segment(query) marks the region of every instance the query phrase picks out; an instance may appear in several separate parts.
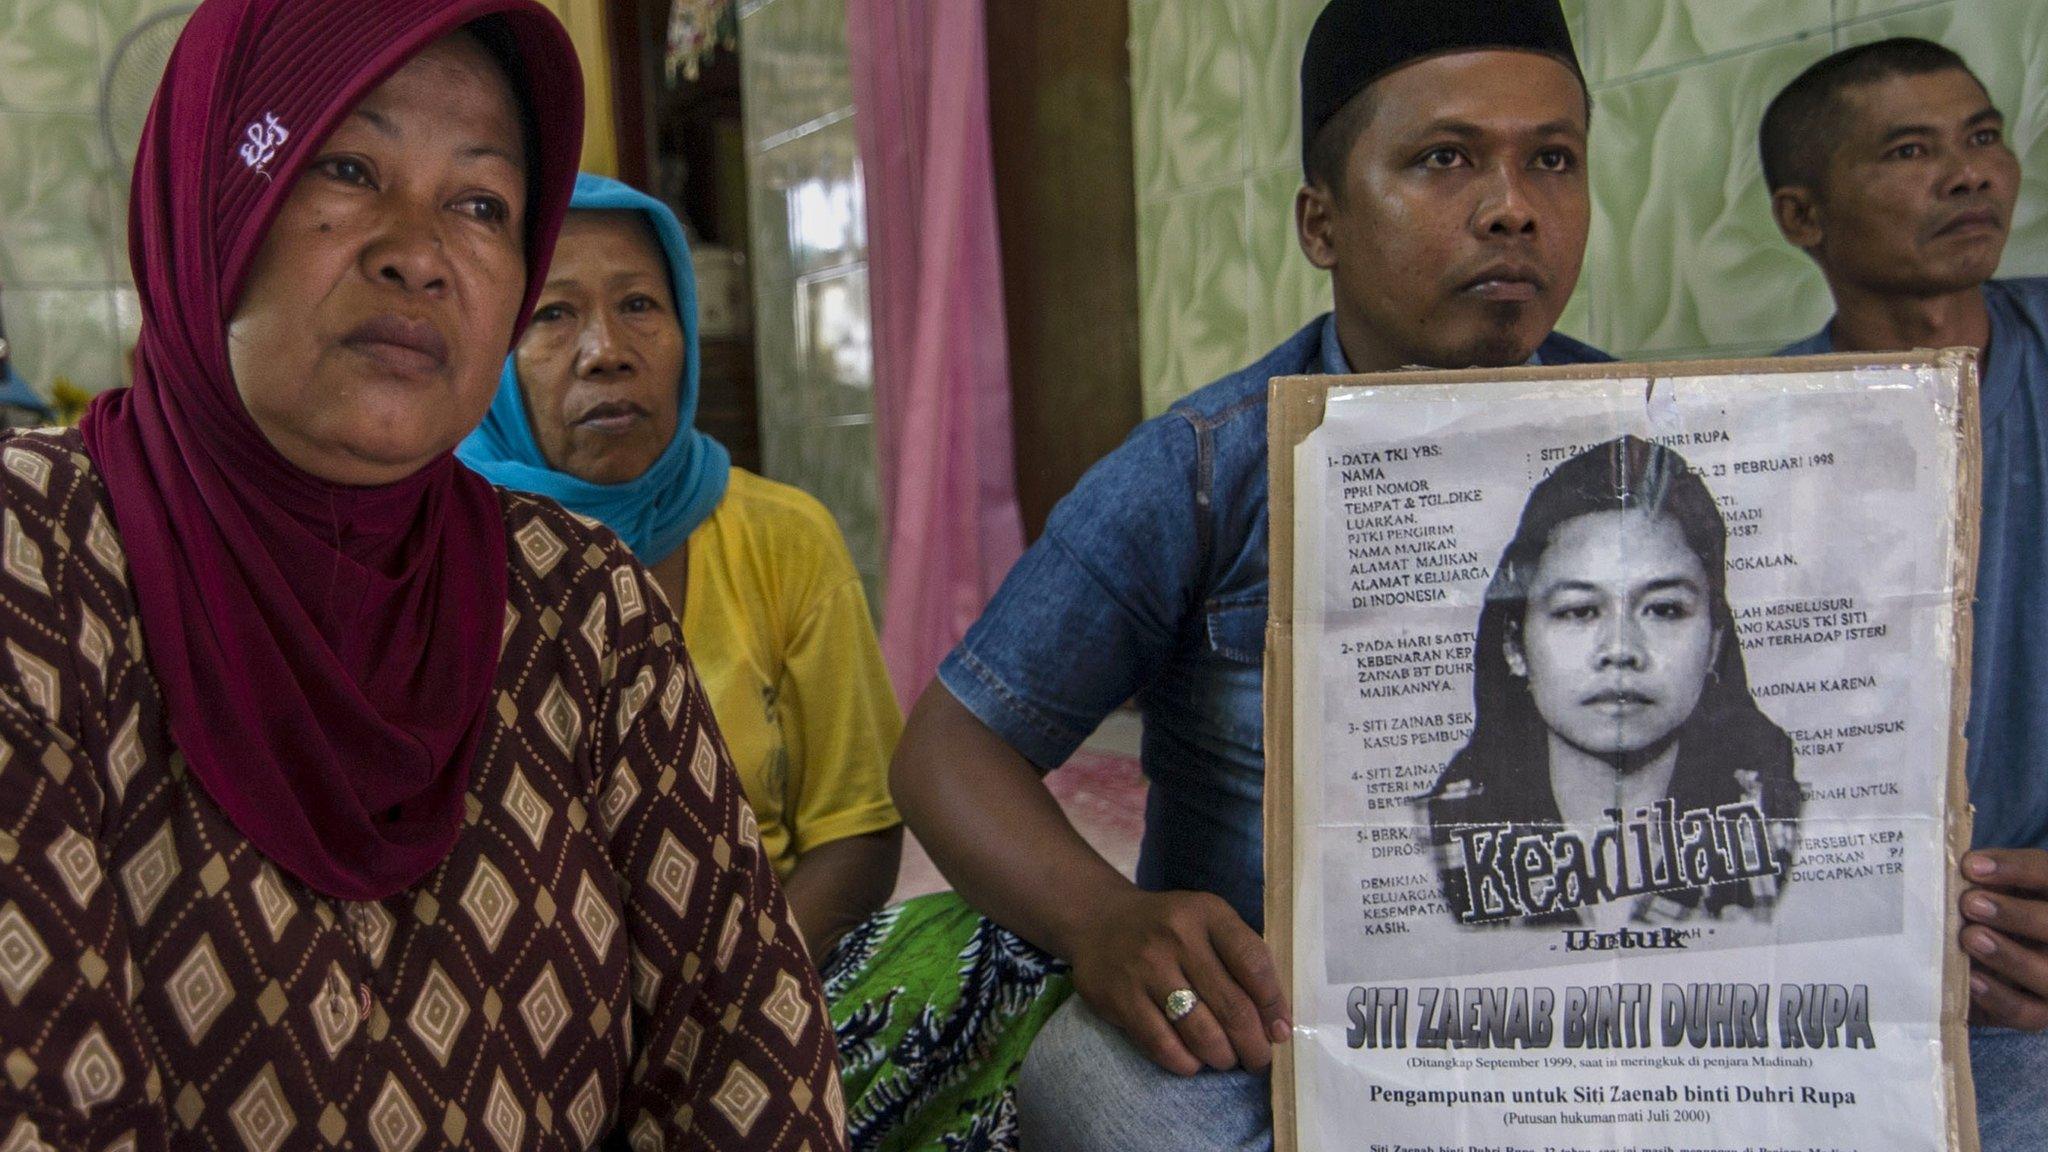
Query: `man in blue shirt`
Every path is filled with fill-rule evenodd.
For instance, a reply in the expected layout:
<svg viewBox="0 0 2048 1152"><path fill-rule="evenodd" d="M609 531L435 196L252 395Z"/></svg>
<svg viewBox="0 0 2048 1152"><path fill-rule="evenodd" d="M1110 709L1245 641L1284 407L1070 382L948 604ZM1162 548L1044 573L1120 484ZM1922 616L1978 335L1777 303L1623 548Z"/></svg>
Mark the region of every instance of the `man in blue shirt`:
<svg viewBox="0 0 2048 1152"><path fill-rule="evenodd" d="M1332 277L1335 307L1252 366L1196 392L1141 428L1079 482L915 707L891 771L897 802L918 837L960 892L995 919L1071 962L1078 994L1038 1037L1020 1083L1020 1122L1027 1146L1068 1150L1246 1148L1271 1144L1265 1068L1291 1025L1262 926L1262 661L1267 605L1267 381L1281 375L1572 362L1606 357L1550 331L1578 279L1590 214L1585 163L1589 99L1557 0L1332 0L1312 31L1302 67L1305 183L1295 205L1303 254ZM1111 710L1135 695L1144 716L1143 765L1151 783L1136 885L1126 880L1080 838L1042 783Z"/></svg>
<svg viewBox="0 0 2048 1152"><path fill-rule="evenodd" d="M2048 685L2048 482L2048 279L1992 280L2004 248L2019 186L2019 162L2003 137L2004 118L1961 57L1925 39L1894 39L1848 49L1813 65L1775 98L1762 123L1760 145L1777 224L1789 241L1817 260L1838 308L1828 327L1782 354L1974 346L1981 350L1982 518L1975 618L1968 774L1976 814L1975 849L1966 859L1962 944L1972 957L1972 1050L1982 1145L1989 1152L2040 1147L2048 1068L2048 936L2048 712L2041 694Z"/></svg>
<svg viewBox="0 0 2048 1152"><path fill-rule="evenodd" d="M31 427L50 422L53 415L52 410L13 369L5 353L7 347L5 337L0 335L0 428L15 427Z"/></svg>
<svg viewBox="0 0 2048 1152"><path fill-rule="evenodd" d="M30 427L50 422L53 417L53 410L15 371L11 362L9 345L5 334L4 327L0 327L0 428L13 427Z"/></svg>

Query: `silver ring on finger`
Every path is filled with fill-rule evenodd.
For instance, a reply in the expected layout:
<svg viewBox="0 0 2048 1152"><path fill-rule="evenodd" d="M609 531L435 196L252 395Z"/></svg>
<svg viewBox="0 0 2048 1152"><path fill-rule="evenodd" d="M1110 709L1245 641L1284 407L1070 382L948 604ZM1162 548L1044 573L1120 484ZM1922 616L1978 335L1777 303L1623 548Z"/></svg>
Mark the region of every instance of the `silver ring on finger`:
<svg viewBox="0 0 2048 1152"><path fill-rule="evenodd" d="M1181 988L1172 991L1165 997L1162 1007L1167 1018L1172 1022L1177 1023L1189 1016L1201 1001L1191 988Z"/></svg>

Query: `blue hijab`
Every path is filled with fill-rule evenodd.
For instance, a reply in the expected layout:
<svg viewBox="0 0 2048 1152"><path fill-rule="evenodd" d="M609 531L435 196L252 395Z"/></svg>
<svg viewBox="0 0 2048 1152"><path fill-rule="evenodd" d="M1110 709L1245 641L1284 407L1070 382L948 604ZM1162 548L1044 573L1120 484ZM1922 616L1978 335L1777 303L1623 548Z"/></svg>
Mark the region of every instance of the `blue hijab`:
<svg viewBox="0 0 2048 1152"><path fill-rule="evenodd" d="M726 488L731 460L725 447L693 426L699 391L698 321L695 282L688 247L680 222L665 204L614 180L584 173L577 178L570 210L632 210L642 212L654 229L667 263L687 355L680 389L677 432L661 456L640 478L616 484L590 483L548 466L534 439L512 356L505 360L496 397L481 426L456 448L459 459L495 484L552 498L571 511L596 519L615 531L643 563L654 564L669 556L716 507Z"/></svg>

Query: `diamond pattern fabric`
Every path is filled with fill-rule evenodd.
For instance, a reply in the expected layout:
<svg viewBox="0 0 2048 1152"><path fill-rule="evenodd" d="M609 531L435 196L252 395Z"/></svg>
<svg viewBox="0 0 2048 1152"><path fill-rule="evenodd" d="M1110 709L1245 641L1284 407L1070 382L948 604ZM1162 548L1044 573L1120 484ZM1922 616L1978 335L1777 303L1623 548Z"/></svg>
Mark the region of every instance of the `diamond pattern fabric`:
<svg viewBox="0 0 2048 1152"><path fill-rule="evenodd" d="M74 432L13 434L0 451L0 843L13 848L0 895L0 1146L266 1152L282 1148L570 1150L619 1143L658 1149L844 1149L833 1040L817 984L666 604L617 541L543 501L503 492L512 576L497 699L470 782L465 829L452 854L416 887L373 904L320 897L253 849L188 773L171 739L105 495Z"/></svg>

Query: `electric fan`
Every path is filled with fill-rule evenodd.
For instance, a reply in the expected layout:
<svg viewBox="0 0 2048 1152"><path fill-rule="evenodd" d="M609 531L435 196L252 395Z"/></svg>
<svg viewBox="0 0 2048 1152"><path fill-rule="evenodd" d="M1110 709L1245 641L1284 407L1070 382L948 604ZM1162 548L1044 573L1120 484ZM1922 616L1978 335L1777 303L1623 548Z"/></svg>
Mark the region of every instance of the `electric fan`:
<svg viewBox="0 0 2048 1152"><path fill-rule="evenodd" d="M170 55L186 21L197 5L181 3L150 14L119 41L102 81L99 118L103 139L118 179L132 171L144 124Z"/></svg>

